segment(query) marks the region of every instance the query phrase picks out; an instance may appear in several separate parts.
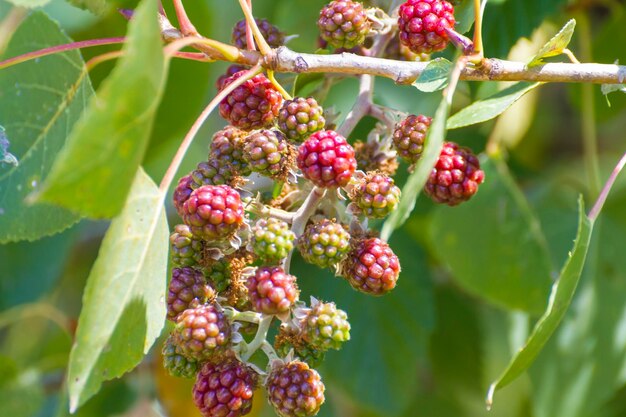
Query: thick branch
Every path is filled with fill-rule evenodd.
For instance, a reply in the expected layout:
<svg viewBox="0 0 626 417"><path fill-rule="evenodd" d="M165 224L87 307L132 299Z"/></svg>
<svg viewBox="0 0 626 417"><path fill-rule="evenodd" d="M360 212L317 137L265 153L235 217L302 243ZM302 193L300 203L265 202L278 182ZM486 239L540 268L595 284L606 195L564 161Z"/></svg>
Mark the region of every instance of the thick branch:
<svg viewBox="0 0 626 417"><path fill-rule="evenodd" d="M266 65L276 71L301 73L308 72L355 74L367 74L389 78L399 83L410 83L417 79L427 66L428 62L406 62L372 57L360 56L349 53L326 55L308 54L295 52L285 47L281 47L274 51L273 55L265 57ZM558 63L551 63L529 68L523 63L493 59L486 59L482 67L467 67L463 71L460 79L478 81L529 81L552 82L584 82L600 84L619 84L626 82L626 66L590 63L586 64ZM254 58L248 54L247 59Z"/></svg>

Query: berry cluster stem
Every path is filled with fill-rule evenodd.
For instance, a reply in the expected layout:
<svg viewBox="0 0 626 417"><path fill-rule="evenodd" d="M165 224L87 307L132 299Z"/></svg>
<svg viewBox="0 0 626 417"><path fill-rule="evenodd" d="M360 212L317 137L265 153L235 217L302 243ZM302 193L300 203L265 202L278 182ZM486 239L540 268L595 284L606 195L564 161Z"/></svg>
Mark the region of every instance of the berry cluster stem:
<svg viewBox="0 0 626 417"><path fill-rule="evenodd" d="M264 38L257 25L251 10L246 0L239 0L240 5L245 16L247 23L251 29L257 44L258 44L260 52L264 56L271 54L272 50Z"/></svg>
<svg viewBox="0 0 626 417"><path fill-rule="evenodd" d="M258 324L257 332L254 338L250 343L246 344L243 341L242 344L241 357L244 362L248 361L253 354L262 346L264 342L266 342L268 332L272 321L274 317L273 315L262 315L262 317Z"/></svg>
<svg viewBox="0 0 626 417"><path fill-rule="evenodd" d="M478 55L482 59L484 52L483 48L482 25L483 16L484 12L484 8L487 2L486 0L474 0L475 19L474 26L473 45L474 53Z"/></svg>
<svg viewBox="0 0 626 417"><path fill-rule="evenodd" d="M596 202L591 210L588 215L588 217L592 222L596 220L601 211L606 200L616 180L620 173L626 165L626 152L620 160L612 172L609 178L603 188Z"/></svg>
<svg viewBox="0 0 626 417"><path fill-rule="evenodd" d="M198 36L198 32L195 27L190 20L185 10L182 0L173 0L173 3L178 21L180 26L181 32L186 36Z"/></svg>

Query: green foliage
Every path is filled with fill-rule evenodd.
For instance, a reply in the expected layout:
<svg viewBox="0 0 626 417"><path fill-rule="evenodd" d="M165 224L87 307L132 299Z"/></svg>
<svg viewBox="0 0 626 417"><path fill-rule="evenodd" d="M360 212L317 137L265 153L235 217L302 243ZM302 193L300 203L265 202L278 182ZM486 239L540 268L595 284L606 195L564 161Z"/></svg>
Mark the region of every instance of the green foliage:
<svg viewBox="0 0 626 417"><path fill-rule="evenodd" d="M546 311L536 324L524 347L517 353L501 376L491 385L487 399L488 406L492 405L494 392L510 383L528 368L532 363L564 317L571 302L582 272L585 263L593 229L594 222L585 215L582 199L579 205L579 220L578 233L571 253L560 274L559 278L553 286Z"/></svg>
<svg viewBox="0 0 626 417"><path fill-rule="evenodd" d="M37 199L61 205L87 216L97 218L107 218L115 216L123 208L123 202L144 154L157 107L164 87L167 64L160 42L160 29L156 18L157 10L155 1L143 1L131 22L124 54L114 71L99 90L97 97L91 100L88 110L68 140L68 144L59 155L46 182L37 194Z"/></svg>
<svg viewBox="0 0 626 417"><path fill-rule="evenodd" d="M65 143L67 132L77 121L93 93L82 59L77 51L69 51L64 53L45 57L0 71L0 122L5 128L11 151L19 161L18 165L0 165L0 242L23 240L32 240L56 233L75 223L79 217L65 209L48 205L29 206L24 201L28 194L37 189L47 177L57 154ZM20 25L6 51L5 56L16 56L33 50L33 44L43 47L70 42L70 38L61 32L60 28L42 12L34 12Z"/></svg>
<svg viewBox="0 0 626 417"><path fill-rule="evenodd" d="M70 357L68 376L71 410L75 410L97 392L103 381L119 377L136 366L161 332L165 315L164 297L165 293L168 239L169 233L162 202L164 197L149 177L140 169L137 174L124 210L112 223L103 241L98 258L90 274L83 298L83 308L78 325L75 344Z"/></svg>
<svg viewBox="0 0 626 417"><path fill-rule="evenodd" d="M543 64L545 58L556 56L562 54L569 44L574 33L576 22L573 18L567 22L567 23L549 42L544 45L528 64L528 68Z"/></svg>

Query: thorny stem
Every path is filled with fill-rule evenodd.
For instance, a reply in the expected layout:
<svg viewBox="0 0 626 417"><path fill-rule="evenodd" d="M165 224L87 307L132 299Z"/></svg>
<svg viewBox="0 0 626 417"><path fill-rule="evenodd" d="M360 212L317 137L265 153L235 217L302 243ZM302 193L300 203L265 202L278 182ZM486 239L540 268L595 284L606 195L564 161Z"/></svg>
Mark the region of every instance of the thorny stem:
<svg viewBox="0 0 626 417"><path fill-rule="evenodd" d="M251 8L248 5L247 0L239 0L240 5L245 16L247 23L252 31L257 44L262 55L265 56L271 54L272 50L265 39L260 31L252 14Z"/></svg>
<svg viewBox="0 0 626 417"><path fill-rule="evenodd" d="M311 191L301 206L294 214L291 230L295 235L297 239L303 234L307 223L309 219L315 212L319 204L326 194L326 189L316 186ZM286 273L289 273L290 265L293 251L291 251L283 263L283 268Z"/></svg>
<svg viewBox="0 0 626 417"><path fill-rule="evenodd" d="M248 361L255 351L259 349L263 344L266 340L269 329L272 321L274 317L273 315L263 315L261 319L258 324L257 332L254 338L250 343L246 344L243 341L242 344L243 348L241 352L241 357L244 362Z"/></svg>
<svg viewBox="0 0 626 417"><path fill-rule="evenodd" d="M216 95L199 116L190 129L183 140L164 176L159 187L161 192L165 193L171 184L176 173L188 149L199 130L205 121L212 112L226 96L239 86L262 71L261 67L258 65L249 70L242 76L231 83Z"/></svg>
<svg viewBox="0 0 626 417"><path fill-rule="evenodd" d="M195 27L190 20L185 10L182 0L173 0L173 3L178 21L182 32L186 36L198 36L198 32Z"/></svg>
<svg viewBox="0 0 626 417"><path fill-rule="evenodd" d="M46 48L24 54L1 61L0 62L0 69L5 68L34 59L62 52L89 47L124 43L126 37L117 37L113 38L106 38L75 42Z"/></svg>
<svg viewBox="0 0 626 417"><path fill-rule="evenodd" d="M593 223L597 218L602 209L605 202L618 176L626 164L626 152L619 161L610 176L603 188L598 198L591 211L589 212L588 217Z"/></svg>

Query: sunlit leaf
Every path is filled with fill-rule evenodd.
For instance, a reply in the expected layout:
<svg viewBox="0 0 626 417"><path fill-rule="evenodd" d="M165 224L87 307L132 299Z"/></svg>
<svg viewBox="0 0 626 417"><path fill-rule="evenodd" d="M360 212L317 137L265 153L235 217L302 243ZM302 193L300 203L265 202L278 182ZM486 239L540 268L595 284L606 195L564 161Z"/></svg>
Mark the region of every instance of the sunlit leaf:
<svg viewBox="0 0 626 417"><path fill-rule="evenodd" d="M164 298L166 282L168 239L168 228L163 205L163 195L149 177L140 169L137 174L124 210L112 223L102 243L98 257L88 279L83 298L83 308L79 320L75 344L71 353L68 374L70 397L70 409L75 410L98 391L103 381L119 377L136 366L151 347L163 327L165 312Z"/></svg>
<svg viewBox="0 0 626 417"><path fill-rule="evenodd" d="M451 62L443 58L437 58L437 59L430 61L418 79L412 85L419 90L425 92L432 92L440 90L447 86L449 76L452 66Z"/></svg>
<svg viewBox="0 0 626 417"><path fill-rule="evenodd" d="M455 129L484 122L493 119L501 114L528 92L540 85L539 83L520 82L485 99L473 102L473 103L450 117L447 123L447 129Z"/></svg>
<svg viewBox="0 0 626 417"><path fill-rule="evenodd" d="M577 236L571 253L562 270L558 280L553 286L548 305L544 315L539 319L525 344L512 359L506 369L497 380L491 384L487 398L488 408L492 405L495 391L505 386L513 381L526 370L533 362L546 343L555 331L568 310L576 289L585 263L593 229L593 223L585 214L582 198L579 204L579 223Z"/></svg>
<svg viewBox="0 0 626 417"><path fill-rule="evenodd" d="M157 15L156 1L144 0L130 22L128 40L124 49L125 53L111 75L107 78L90 104L85 115L73 131L66 146L59 155L48 178L35 198L67 207L86 216L97 218L113 217L121 210L135 174L143 157L165 81L167 62L163 54Z"/></svg>
<svg viewBox="0 0 626 417"><path fill-rule="evenodd" d="M531 67L542 64L544 58L556 56L562 54L569 44L573 35L575 29L576 23L575 19L570 19L566 24L553 38L544 45L528 64L529 67Z"/></svg>

